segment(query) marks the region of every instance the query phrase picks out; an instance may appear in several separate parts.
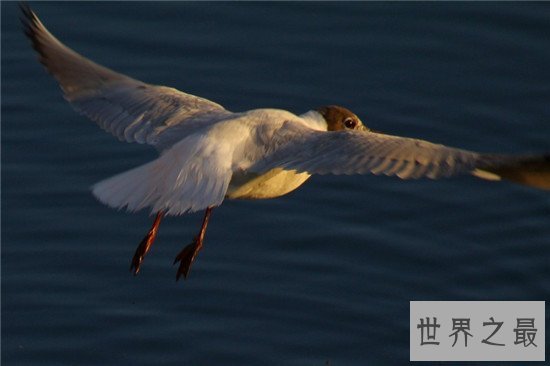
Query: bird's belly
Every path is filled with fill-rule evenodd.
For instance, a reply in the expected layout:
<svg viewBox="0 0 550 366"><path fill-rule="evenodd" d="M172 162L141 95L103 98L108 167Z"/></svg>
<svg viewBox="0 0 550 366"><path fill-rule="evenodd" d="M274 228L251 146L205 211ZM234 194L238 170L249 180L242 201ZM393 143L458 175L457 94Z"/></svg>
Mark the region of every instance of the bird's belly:
<svg viewBox="0 0 550 366"><path fill-rule="evenodd" d="M225 196L230 199L265 199L277 197L284 195L294 190L304 183L311 175L307 173L297 173L293 171L284 170L280 168L275 168L261 175L250 173L235 173L232 178Z"/></svg>

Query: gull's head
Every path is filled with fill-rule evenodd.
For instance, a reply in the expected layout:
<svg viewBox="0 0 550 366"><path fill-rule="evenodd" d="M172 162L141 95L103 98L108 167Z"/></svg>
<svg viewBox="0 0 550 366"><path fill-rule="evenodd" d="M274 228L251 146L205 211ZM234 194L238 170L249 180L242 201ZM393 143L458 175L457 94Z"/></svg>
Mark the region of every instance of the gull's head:
<svg viewBox="0 0 550 366"><path fill-rule="evenodd" d="M327 131L352 130L367 131L369 130L354 113L347 109L342 107L333 105L329 105L317 109L316 111L323 117L327 124Z"/></svg>

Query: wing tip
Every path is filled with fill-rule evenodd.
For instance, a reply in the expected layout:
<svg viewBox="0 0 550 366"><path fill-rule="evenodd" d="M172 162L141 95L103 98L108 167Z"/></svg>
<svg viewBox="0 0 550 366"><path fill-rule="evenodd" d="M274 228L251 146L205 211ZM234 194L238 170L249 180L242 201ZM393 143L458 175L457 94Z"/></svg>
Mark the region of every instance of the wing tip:
<svg viewBox="0 0 550 366"><path fill-rule="evenodd" d="M19 7L25 17L26 18L30 20L34 18L36 18L36 16L27 1L20 1L19 3Z"/></svg>
<svg viewBox="0 0 550 366"><path fill-rule="evenodd" d="M543 154L541 155L531 155L515 157L506 157L505 159L493 164L489 163L477 168L472 174L479 178L491 180L496 180L505 179L512 182L543 190L550 190L550 154Z"/></svg>
<svg viewBox="0 0 550 366"><path fill-rule="evenodd" d="M19 5L20 11L21 9L22 16L20 16L20 20L24 28L25 33L32 41L36 36L36 28L41 24L35 12L31 9L30 5L26 2L20 2Z"/></svg>
<svg viewBox="0 0 550 366"><path fill-rule="evenodd" d="M32 47L39 55L38 60L39 58L40 63L47 67L47 56L43 48L43 44L39 38L41 33L48 32L28 3L23 1L18 4L22 14L19 18L21 22L23 27L23 31L26 36L31 42Z"/></svg>

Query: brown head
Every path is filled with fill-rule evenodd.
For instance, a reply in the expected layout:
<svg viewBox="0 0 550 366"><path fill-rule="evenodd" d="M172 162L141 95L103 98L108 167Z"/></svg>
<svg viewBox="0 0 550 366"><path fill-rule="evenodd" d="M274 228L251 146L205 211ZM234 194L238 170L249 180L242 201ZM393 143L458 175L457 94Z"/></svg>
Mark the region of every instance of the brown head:
<svg viewBox="0 0 550 366"><path fill-rule="evenodd" d="M322 115L326 122L328 127L327 129L328 131L351 130L359 130L368 131L369 129L364 126L361 121L354 113L347 109L342 107L333 105L329 105L316 109Z"/></svg>

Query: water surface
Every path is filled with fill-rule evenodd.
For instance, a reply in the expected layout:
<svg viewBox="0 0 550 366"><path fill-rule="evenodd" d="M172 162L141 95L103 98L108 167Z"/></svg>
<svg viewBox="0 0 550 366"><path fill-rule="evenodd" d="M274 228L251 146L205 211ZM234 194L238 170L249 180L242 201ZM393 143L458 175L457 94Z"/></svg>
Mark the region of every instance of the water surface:
<svg viewBox="0 0 550 366"><path fill-rule="evenodd" d="M42 70L21 31L16 3L2 3L2 362L7 365L326 365L400 365L408 362L409 300L550 300L550 194L506 183L490 183L466 177L440 182L425 180L408 182L377 176L318 176L288 196L260 202L227 202L214 212L205 245L187 281L176 283L172 259L198 230L202 214L167 219L137 279L128 272L131 255L152 221L147 212L127 214L100 205L88 191L93 183L154 158L155 152L148 147L120 143L69 108L53 79ZM478 3L100 3L80 3L38 3L33 6L49 29L72 48L100 63L147 82L169 85L213 100L236 112L261 107L283 108L298 113L329 103L349 107L374 129L486 152L550 151L550 8L549 4Z"/></svg>

